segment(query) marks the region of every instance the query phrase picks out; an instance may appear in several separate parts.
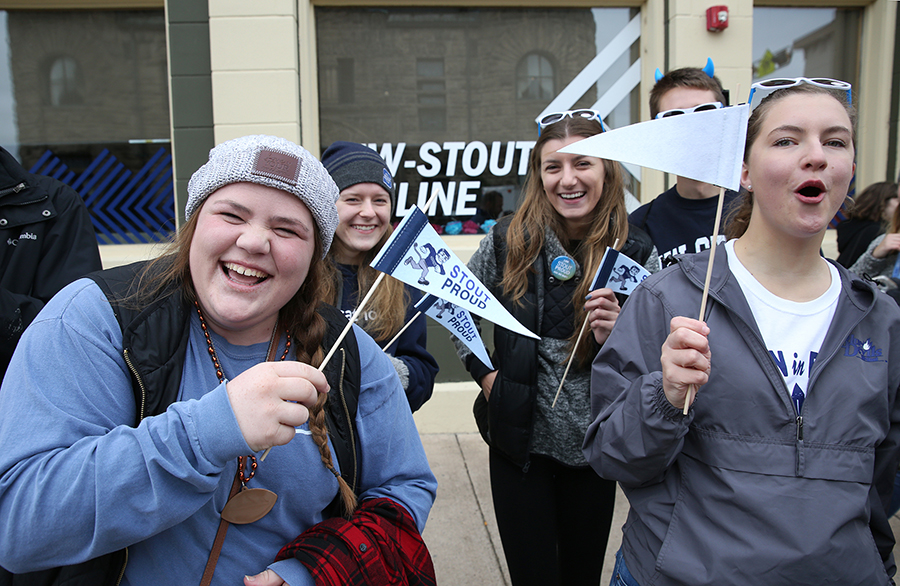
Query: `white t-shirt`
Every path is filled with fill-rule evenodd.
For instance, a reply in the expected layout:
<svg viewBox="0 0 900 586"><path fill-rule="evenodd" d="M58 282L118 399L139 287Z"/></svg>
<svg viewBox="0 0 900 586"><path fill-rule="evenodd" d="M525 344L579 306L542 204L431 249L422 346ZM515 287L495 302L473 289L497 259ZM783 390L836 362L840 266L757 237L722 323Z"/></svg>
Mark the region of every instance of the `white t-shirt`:
<svg viewBox="0 0 900 586"><path fill-rule="evenodd" d="M782 374L798 415L807 391L810 371L826 335L837 306L841 285L839 273L835 267L829 263L831 282L829 287L819 298L806 302L795 302L778 297L762 286L740 261L734 251L734 239L726 243L728 266L740 285L771 357Z"/></svg>

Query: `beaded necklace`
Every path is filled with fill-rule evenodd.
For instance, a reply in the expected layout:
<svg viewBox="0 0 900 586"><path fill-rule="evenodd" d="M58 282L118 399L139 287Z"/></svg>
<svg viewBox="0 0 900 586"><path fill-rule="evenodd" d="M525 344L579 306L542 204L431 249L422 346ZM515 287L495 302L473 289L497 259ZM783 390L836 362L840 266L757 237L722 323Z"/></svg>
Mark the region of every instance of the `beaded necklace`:
<svg viewBox="0 0 900 586"><path fill-rule="evenodd" d="M228 501L222 512L222 518L231 523L238 524L252 523L266 515L273 507L278 496L270 490L256 488L248 489L246 485L255 475L258 465L256 455L238 456L238 467L237 474L241 482L241 491ZM208 351L216 371L217 377L220 383L225 383L225 377L211 338L202 312L198 302L194 301L201 328L208 346ZM266 361L271 361L275 356L278 327L276 322L269 345ZM284 361L289 353L292 343L290 332L286 330L286 344L280 360ZM249 472L245 469L249 466Z"/></svg>

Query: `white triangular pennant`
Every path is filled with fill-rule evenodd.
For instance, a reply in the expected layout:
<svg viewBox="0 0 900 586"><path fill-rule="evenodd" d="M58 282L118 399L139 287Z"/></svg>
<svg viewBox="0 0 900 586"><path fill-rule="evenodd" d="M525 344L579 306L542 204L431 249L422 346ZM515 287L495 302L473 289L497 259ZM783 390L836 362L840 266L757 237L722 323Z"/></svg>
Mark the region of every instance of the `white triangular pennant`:
<svg viewBox="0 0 900 586"><path fill-rule="evenodd" d="M491 361L482 339L470 313L466 310L434 295L429 294L422 297L415 305L416 309L423 312L442 325L469 348L482 363L492 370L494 369Z"/></svg>
<svg viewBox="0 0 900 586"><path fill-rule="evenodd" d="M740 187L740 176L750 109L747 103L737 106L673 116L625 126L572 143L558 152L590 156L635 164L737 191Z"/></svg>

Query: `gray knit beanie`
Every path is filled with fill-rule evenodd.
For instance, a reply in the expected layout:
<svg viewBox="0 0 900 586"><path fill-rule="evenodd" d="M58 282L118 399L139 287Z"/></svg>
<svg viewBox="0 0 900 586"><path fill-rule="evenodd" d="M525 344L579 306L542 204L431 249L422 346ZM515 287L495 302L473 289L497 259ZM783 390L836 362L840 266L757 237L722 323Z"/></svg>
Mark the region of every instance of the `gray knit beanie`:
<svg viewBox="0 0 900 586"><path fill-rule="evenodd" d="M275 188L297 196L309 209L319 228L323 244L323 257L329 251L338 222L336 203L339 193L337 185L321 163L308 151L292 142L278 137L262 135L253 135L227 141L216 146L209 152L209 160L194 173L188 184L188 199L185 211L186 220L198 209L208 196L221 187L232 183L247 182Z"/></svg>
<svg viewBox="0 0 900 586"><path fill-rule="evenodd" d="M372 149L362 144L344 141L335 141L324 151L322 158L322 163L330 174L341 191L353 185L361 183L374 183L385 189L390 196L392 214L395 208L395 186L393 178L384 159Z"/></svg>

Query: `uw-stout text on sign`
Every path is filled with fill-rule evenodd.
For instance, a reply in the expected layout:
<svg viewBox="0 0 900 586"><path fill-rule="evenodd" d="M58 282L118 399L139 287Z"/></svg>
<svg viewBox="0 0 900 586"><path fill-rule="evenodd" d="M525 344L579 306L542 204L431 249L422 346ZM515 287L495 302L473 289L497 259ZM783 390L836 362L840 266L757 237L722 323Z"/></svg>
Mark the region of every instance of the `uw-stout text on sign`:
<svg viewBox="0 0 900 586"><path fill-rule="evenodd" d="M368 146L380 154L396 179L401 168L417 174L423 180L418 183L418 192L413 198L409 192L409 181L400 181L397 186L397 215L404 218L415 205L423 207L433 195L438 196L426 212L430 217L441 213L447 216L467 216L476 214L475 203L482 187L481 178L487 175L495 177L506 177L512 174L526 176L529 156L536 141L494 141L489 144L479 141L464 142L452 141L440 143L429 141L422 144L417 151L407 151L405 142L394 143L383 143L379 149L377 144L369 142ZM455 177L462 175L473 180L453 181L428 181L436 177Z"/></svg>

